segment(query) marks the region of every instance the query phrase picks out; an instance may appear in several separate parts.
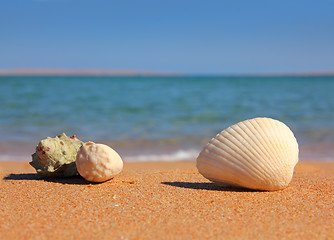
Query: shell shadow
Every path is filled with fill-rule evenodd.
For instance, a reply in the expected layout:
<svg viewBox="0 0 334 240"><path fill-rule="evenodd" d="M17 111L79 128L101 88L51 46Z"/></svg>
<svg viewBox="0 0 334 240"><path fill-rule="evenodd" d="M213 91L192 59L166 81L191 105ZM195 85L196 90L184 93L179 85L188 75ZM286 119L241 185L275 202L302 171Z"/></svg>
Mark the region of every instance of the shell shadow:
<svg viewBox="0 0 334 240"><path fill-rule="evenodd" d="M43 178L37 174L31 173L23 173L21 174L8 174L10 175L4 177L3 180L34 180L50 182L65 184L78 185L85 185L96 184L87 181L80 176L79 175L77 176L62 178Z"/></svg>
<svg viewBox="0 0 334 240"><path fill-rule="evenodd" d="M238 192L261 192L263 191L248 189L240 187L231 186L213 183L211 182L182 182L176 181L174 182L161 182L161 184L167 185L175 187L192 189L201 190L219 191Z"/></svg>
<svg viewBox="0 0 334 240"><path fill-rule="evenodd" d="M42 178L36 174L30 173L25 173L21 174L10 174L4 177L3 180L42 180Z"/></svg>

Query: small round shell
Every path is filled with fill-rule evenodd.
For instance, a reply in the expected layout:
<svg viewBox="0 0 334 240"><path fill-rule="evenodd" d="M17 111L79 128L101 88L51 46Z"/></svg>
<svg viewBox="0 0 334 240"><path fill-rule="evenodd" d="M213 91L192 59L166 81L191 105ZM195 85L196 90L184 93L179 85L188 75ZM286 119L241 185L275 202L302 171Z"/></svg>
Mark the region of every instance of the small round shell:
<svg viewBox="0 0 334 240"><path fill-rule="evenodd" d="M268 118L255 118L240 122L226 129L218 134L206 145L197 158L197 167L200 173L206 178L214 182L260 190L278 190L287 187L292 178L294 168L298 160L298 144L291 130L283 122Z"/></svg>
<svg viewBox="0 0 334 240"><path fill-rule="evenodd" d="M79 150L77 154L76 161L77 170L82 177L89 181L94 182L103 182L109 180L122 171L123 166L123 162L121 158L118 153L108 146L103 144L97 144L92 142L88 142L83 145Z"/></svg>

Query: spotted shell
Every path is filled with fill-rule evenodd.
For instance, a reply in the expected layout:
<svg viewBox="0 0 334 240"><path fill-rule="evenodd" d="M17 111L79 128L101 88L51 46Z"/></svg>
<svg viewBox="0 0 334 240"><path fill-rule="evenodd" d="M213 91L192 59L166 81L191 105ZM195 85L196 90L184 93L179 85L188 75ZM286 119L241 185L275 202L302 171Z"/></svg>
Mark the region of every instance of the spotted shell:
<svg viewBox="0 0 334 240"><path fill-rule="evenodd" d="M37 174L45 178L60 177L69 177L74 176L78 174L75 162L77 153L83 142L78 139L75 135L68 137L64 132L58 136L52 137L54 138L48 137L40 141L36 148L36 152L32 156L32 161L28 163L36 169Z"/></svg>

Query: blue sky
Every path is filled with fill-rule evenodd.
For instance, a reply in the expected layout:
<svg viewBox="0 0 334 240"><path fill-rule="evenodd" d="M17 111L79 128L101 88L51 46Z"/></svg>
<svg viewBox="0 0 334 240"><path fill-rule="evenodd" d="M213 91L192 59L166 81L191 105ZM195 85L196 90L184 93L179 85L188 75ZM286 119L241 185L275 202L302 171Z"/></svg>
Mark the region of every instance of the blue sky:
<svg viewBox="0 0 334 240"><path fill-rule="evenodd" d="M144 70L198 74L265 73L327 71L334 71L334 1L315 1L300 0L288 1L254 0L250 1L198 0L144 0L140 1L112 0L0 0L0 69L31 68L105 69Z"/></svg>

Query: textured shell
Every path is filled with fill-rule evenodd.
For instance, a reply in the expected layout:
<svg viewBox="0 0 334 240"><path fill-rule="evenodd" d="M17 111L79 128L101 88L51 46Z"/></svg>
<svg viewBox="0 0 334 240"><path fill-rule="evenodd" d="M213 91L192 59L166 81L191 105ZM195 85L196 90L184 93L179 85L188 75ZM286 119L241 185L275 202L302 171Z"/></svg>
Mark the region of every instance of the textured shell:
<svg viewBox="0 0 334 240"><path fill-rule="evenodd" d="M63 133L60 135L52 138L48 137L40 141L36 148L36 152L32 156L32 161L28 163L35 168L37 173L41 176L46 178L59 177L68 177L73 176L78 174L75 163L77 153L79 149L83 144L75 135L70 137L65 135L67 134Z"/></svg>
<svg viewBox="0 0 334 240"><path fill-rule="evenodd" d="M103 144L97 144L92 142L88 142L83 145L79 150L77 154L76 161L77 170L82 177L89 181L94 182L103 182L108 180L112 178L121 172L123 167L123 162L121 158L118 153L108 146Z"/></svg>
<svg viewBox="0 0 334 240"><path fill-rule="evenodd" d="M283 122L268 118L255 118L240 122L224 130L218 134L210 141L200 153L197 159L197 167L200 173L206 178L214 182L231 185L260 190L278 190L287 187L292 178L294 168L298 161L298 144L291 130Z"/></svg>

